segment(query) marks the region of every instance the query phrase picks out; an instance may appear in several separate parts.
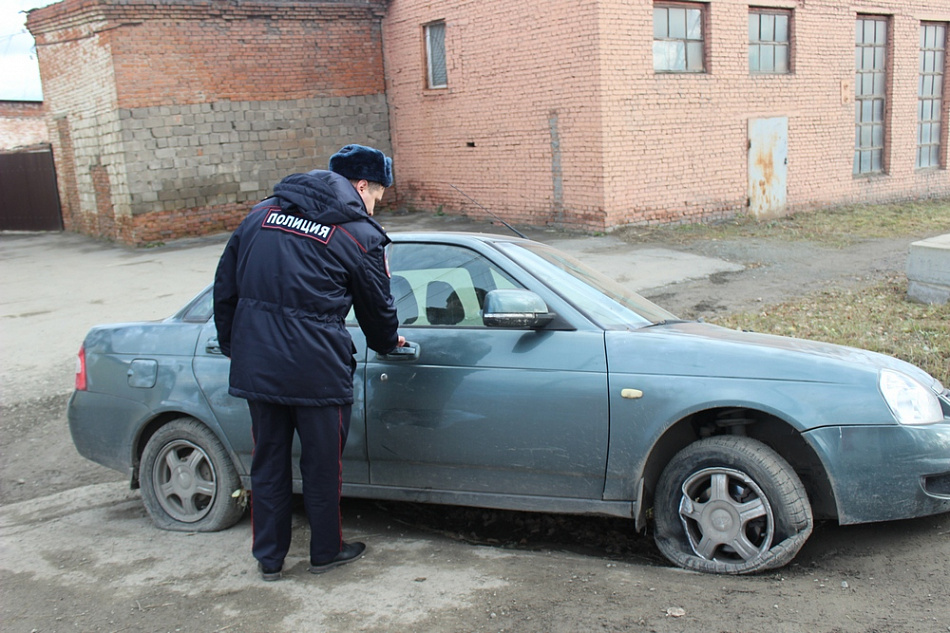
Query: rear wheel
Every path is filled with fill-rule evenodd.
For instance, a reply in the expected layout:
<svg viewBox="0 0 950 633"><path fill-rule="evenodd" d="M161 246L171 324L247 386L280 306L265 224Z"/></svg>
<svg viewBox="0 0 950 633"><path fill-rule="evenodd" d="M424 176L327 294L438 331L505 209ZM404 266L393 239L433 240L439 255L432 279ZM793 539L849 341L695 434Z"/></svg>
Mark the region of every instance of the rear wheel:
<svg viewBox="0 0 950 633"><path fill-rule="evenodd" d="M691 444L674 456L661 475L655 494L655 540L662 553L678 566L705 572L740 574L761 571L785 565L794 558L812 531L813 523L811 509L803 486L791 466L769 447L754 439L738 436L715 436Z"/></svg>
<svg viewBox="0 0 950 633"><path fill-rule="evenodd" d="M140 479L143 502L152 520L159 528L178 531L216 531L228 528L239 520L244 512L241 500L232 496L232 492L241 488L240 480L227 452L216 436L205 426L194 418L186 417L173 420L162 427L149 439L143 451L140 468Z"/></svg>

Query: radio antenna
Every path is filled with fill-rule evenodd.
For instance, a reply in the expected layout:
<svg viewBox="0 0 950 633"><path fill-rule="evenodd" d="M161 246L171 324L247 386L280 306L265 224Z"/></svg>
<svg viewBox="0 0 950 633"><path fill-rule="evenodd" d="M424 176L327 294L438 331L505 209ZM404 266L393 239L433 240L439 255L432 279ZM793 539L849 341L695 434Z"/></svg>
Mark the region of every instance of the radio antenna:
<svg viewBox="0 0 950 633"><path fill-rule="evenodd" d="M483 206L470 196L453 184L448 185L457 191L462 195L488 214L520 237L525 239L529 239L528 237L510 225L488 209Z"/></svg>

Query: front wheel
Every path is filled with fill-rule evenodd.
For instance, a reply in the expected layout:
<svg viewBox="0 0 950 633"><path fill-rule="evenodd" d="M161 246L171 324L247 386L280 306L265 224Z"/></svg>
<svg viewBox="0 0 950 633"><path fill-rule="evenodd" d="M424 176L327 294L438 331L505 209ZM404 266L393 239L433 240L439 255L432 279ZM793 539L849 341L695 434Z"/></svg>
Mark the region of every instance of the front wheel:
<svg viewBox="0 0 950 633"><path fill-rule="evenodd" d="M216 436L204 425L194 418L185 417L173 420L161 427L148 441L142 453L140 469L140 479L143 502L151 518L157 527L168 530L206 532L224 530L241 519L244 509L240 499L231 495L241 487L240 479L226 450Z"/></svg>
<svg viewBox="0 0 950 633"><path fill-rule="evenodd" d="M655 540L662 553L676 565L697 571L734 574L752 573L783 566L794 558L812 531L813 523L811 508L801 481L788 463L768 446L754 439L738 436L715 436L692 443L674 456L661 475L655 493Z"/></svg>

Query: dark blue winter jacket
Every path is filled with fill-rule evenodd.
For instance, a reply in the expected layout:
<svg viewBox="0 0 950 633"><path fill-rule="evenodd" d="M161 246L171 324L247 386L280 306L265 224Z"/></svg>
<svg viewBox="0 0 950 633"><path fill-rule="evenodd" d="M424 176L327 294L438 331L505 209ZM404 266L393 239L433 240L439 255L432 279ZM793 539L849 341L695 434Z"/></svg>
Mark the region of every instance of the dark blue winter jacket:
<svg viewBox="0 0 950 633"><path fill-rule="evenodd" d="M301 406L325 406L353 403L354 347L344 321L352 305L370 348L384 354L397 347L397 320L385 258L385 246L390 242L382 228L366 212L364 203L350 181L332 172L318 170L289 176L274 187L274 196L256 205L230 238L218 265L214 286L214 317L222 352L231 358L229 394L245 399Z"/></svg>

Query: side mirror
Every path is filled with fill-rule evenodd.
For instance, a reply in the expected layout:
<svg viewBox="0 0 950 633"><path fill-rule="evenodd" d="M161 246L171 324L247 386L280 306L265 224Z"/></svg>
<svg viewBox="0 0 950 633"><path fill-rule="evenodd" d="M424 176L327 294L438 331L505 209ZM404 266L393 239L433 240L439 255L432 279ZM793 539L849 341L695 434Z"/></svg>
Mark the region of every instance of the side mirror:
<svg viewBox="0 0 950 633"><path fill-rule="evenodd" d="M555 314L548 311L548 307L538 295L531 291L520 289L496 289L487 293L482 310L482 318L484 325L490 327L524 329L540 329L549 323L555 318Z"/></svg>

